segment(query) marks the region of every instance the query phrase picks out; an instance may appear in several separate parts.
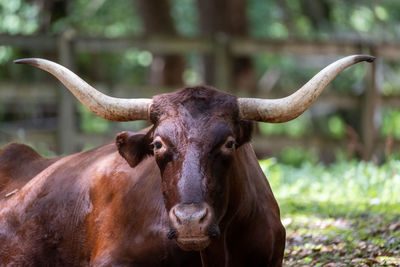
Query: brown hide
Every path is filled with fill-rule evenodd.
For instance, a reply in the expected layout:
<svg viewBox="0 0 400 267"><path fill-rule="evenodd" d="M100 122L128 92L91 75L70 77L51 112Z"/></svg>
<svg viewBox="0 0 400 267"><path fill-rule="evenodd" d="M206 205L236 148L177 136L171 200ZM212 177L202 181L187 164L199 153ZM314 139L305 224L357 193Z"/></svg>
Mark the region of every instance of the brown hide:
<svg viewBox="0 0 400 267"><path fill-rule="evenodd" d="M169 229L167 213L165 209L161 192L161 177L153 157L149 157L133 168L120 156L114 144L62 158L37 175L20 190L12 196L0 202L0 261L2 265L13 264L17 266L107 266L115 265L128 266L201 266L199 252L186 252L179 249L174 241L167 239L166 233ZM230 205L221 227L222 235L205 250L209 266L258 266L280 266L282 260L285 234L279 219L279 210L266 180L259 166L250 144L245 144L237 150L235 158L235 169L231 177L235 182L231 188Z"/></svg>
<svg viewBox="0 0 400 267"><path fill-rule="evenodd" d="M281 266L285 241L285 231L280 221L279 209L264 174L261 170L249 141L251 133L251 123L239 119L236 97L205 87L193 87L154 97L151 115L153 126L138 133L122 132L117 137L115 143L55 160L44 159L28 147L21 145L11 145L4 148L0 154L0 176L5 185L1 188L6 192L16 186L20 187L18 192L0 200L0 265L31 266Z"/></svg>

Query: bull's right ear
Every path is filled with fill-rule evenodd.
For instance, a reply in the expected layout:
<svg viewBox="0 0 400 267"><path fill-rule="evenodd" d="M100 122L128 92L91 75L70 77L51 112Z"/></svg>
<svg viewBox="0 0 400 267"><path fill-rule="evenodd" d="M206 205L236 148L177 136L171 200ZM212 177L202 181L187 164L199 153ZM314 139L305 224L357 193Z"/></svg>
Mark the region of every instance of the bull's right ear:
<svg viewBox="0 0 400 267"><path fill-rule="evenodd" d="M137 165L146 157L153 154L153 150L150 144L152 141L152 129L147 134L130 132L125 131L120 133L116 136L116 143L118 150L120 154L128 163L131 167L135 167Z"/></svg>

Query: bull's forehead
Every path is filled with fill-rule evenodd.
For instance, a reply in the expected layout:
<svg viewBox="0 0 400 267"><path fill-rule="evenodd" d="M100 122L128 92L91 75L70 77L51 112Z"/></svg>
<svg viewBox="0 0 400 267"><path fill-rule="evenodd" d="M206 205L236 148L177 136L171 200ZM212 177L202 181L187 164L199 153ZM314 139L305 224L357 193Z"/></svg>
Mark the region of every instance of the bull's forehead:
<svg viewBox="0 0 400 267"><path fill-rule="evenodd" d="M151 119L156 126L155 135L159 135L175 146L185 145L189 143L197 143L201 144L205 147L211 146L230 135L234 135L237 131L239 119L238 118L238 109L237 100L234 96L221 92L209 87L193 87L189 88L185 88L176 92L153 97L153 104L151 112Z"/></svg>
<svg viewBox="0 0 400 267"><path fill-rule="evenodd" d="M172 145L177 146L182 145L186 145L189 143L193 143L206 147L212 147L226 140L230 136L234 136L234 124L230 121L220 119L216 120L210 120L198 118L186 118L186 120L179 119L175 119L170 119L160 122L155 131L154 137L159 136Z"/></svg>
<svg viewBox="0 0 400 267"><path fill-rule="evenodd" d="M172 93L158 95L153 97L153 103L151 113L151 118L154 122L163 120L174 117L188 123L196 121L209 120L213 120L217 118L233 119L238 117L238 106L237 99L235 96L222 92L216 90L210 87L198 86L200 87L195 87L185 88Z"/></svg>

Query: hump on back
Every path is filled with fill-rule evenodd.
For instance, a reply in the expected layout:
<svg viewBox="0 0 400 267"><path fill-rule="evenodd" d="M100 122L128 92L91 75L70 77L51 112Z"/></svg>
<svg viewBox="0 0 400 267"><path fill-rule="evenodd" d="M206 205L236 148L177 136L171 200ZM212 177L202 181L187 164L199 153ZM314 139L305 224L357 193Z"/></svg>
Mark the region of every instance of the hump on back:
<svg viewBox="0 0 400 267"><path fill-rule="evenodd" d="M0 151L0 201L10 193L14 192L22 187L40 172L45 169L58 159L49 159L41 157L37 152L27 145L15 143L10 143L2 148Z"/></svg>

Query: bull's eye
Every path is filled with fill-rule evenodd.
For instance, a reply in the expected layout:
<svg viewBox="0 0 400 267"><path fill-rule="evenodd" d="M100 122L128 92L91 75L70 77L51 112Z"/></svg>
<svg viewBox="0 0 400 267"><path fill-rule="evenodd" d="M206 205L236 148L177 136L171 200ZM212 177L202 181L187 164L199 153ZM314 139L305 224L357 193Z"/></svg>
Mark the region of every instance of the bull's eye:
<svg viewBox="0 0 400 267"><path fill-rule="evenodd" d="M234 148L235 150L235 148L237 144L235 140L232 136L229 136L225 142L222 148L222 151L225 151L227 153L231 153Z"/></svg>
<svg viewBox="0 0 400 267"><path fill-rule="evenodd" d="M226 148L230 149L234 148L235 144L235 141L231 140L232 141L228 141L225 146Z"/></svg>
<svg viewBox="0 0 400 267"><path fill-rule="evenodd" d="M161 149L162 147L162 143L158 141L156 141L153 143L155 148L157 149Z"/></svg>

